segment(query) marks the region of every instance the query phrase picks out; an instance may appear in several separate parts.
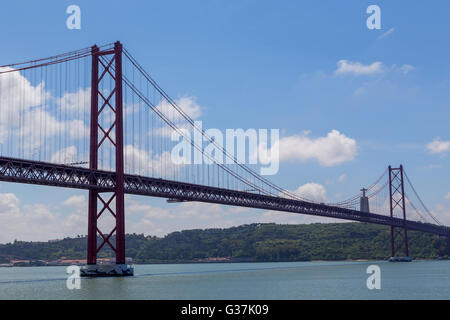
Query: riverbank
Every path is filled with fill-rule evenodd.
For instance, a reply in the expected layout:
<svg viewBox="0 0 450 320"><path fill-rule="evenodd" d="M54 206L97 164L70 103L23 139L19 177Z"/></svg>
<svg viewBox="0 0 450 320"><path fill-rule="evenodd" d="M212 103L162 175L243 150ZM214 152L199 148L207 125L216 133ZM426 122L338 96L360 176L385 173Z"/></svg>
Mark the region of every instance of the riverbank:
<svg viewBox="0 0 450 320"><path fill-rule="evenodd" d="M272 261L255 261L233 260L224 261L222 260L213 260L209 261L190 261L166 262L144 263L137 263L129 262L126 264L137 265L168 265L191 264L234 264L257 263L275 263ZM73 265L83 266L87 263L79 263L57 264L39 262L37 263L32 263L27 264L0 264L0 268L8 268L15 267L13 268L32 267L65 267ZM276 263L301 262L321 263L342 262L371 262L380 261L379 259L356 259L354 260L348 259L344 260L322 260L300 261L279 261ZM439 257L441 258L429 259L411 259L414 261L433 261L450 260L450 258L446 257ZM381 260L382 261L387 261L390 259L386 258Z"/></svg>

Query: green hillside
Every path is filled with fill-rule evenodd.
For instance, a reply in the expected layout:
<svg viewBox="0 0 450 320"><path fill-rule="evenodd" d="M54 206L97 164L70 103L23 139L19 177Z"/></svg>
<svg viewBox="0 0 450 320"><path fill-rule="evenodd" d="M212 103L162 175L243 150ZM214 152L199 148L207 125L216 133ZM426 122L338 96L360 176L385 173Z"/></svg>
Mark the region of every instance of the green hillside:
<svg viewBox="0 0 450 320"><path fill-rule="evenodd" d="M151 237L135 234L127 235L127 257L131 257L137 263L160 263L189 262L207 258L226 257L233 261L300 261L323 260L372 259L387 259L390 255L390 228L383 226L360 223L337 223L335 224L287 225L265 224L255 224L223 229L191 230L171 233L163 238ZM71 238L55 242L25 242L17 241L13 243L0 245L0 262L6 262L11 259L54 260L64 257L71 259L84 259L86 255L86 237ZM417 232L409 232L410 257L432 259L447 255L447 241L435 235ZM101 257L113 256L111 250L102 250Z"/></svg>

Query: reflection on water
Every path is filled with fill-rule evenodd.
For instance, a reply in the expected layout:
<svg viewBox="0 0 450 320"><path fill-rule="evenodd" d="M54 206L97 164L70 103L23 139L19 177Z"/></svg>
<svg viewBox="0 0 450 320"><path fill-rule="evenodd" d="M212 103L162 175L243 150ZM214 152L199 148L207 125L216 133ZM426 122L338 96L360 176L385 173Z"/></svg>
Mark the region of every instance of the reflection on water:
<svg viewBox="0 0 450 320"><path fill-rule="evenodd" d="M141 265L135 266L135 277L81 279L81 290L68 290L66 286L66 267L0 268L0 299L221 299L450 299L450 261L415 261L411 263L391 263L380 261L378 262L300 262L276 263L203 264ZM369 276L366 272L368 266L373 264L379 265L381 269L381 290L367 290L366 281Z"/></svg>

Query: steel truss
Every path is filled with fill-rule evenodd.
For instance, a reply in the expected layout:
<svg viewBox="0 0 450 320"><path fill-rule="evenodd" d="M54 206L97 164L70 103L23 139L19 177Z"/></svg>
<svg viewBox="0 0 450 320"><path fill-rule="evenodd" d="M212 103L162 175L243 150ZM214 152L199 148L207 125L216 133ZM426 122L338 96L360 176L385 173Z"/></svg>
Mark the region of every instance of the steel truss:
<svg viewBox="0 0 450 320"><path fill-rule="evenodd" d="M158 197L183 201L194 201L279 211L340 219L380 224L400 228L406 227L411 230L427 232L450 237L450 227L405 220L394 217L371 213L366 213L354 210L343 208L253 193L192 184L141 176L135 175L124 175L124 193L129 194ZM70 188L90 190L95 190L100 193L113 192L116 188L116 173L62 165L58 165L25 160L0 157L0 181L12 182Z"/></svg>

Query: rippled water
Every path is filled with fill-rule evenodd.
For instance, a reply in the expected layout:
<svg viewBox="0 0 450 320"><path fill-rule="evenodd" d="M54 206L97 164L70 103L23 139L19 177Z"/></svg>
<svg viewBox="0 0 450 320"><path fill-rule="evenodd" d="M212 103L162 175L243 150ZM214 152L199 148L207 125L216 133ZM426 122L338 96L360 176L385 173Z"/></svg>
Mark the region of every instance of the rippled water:
<svg viewBox="0 0 450 320"><path fill-rule="evenodd" d="M0 268L0 299L450 299L450 261L415 261L411 263L391 263L381 261L377 262L310 262L264 263L208 264L135 265L135 277L123 278L81 279L81 290L68 290L66 284L66 267L60 267ZM377 264L381 269L381 290L367 290L366 281L369 276L366 272L368 265Z"/></svg>

